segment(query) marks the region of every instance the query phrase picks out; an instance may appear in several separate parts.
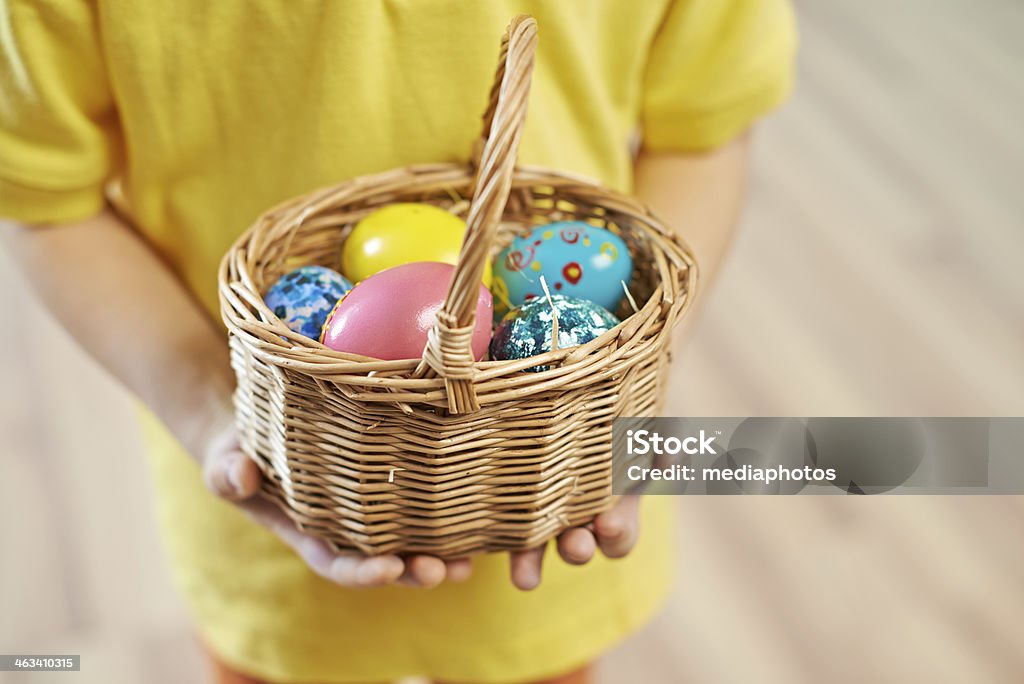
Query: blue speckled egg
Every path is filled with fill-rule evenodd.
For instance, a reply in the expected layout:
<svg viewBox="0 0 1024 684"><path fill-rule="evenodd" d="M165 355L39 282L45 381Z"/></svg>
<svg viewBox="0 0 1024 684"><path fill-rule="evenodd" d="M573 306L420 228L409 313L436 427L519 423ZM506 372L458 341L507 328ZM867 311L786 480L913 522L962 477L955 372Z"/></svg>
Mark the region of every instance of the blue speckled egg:
<svg viewBox="0 0 1024 684"><path fill-rule="evenodd" d="M298 268L282 276L268 292L264 300L269 309L292 330L313 339L319 339L322 327L326 318L340 298L352 289L352 285L340 274L326 267L312 265Z"/></svg>
<svg viewBox="0 0 1024 684"><path fill-rule="evenodd" d="M591 301L558 295L552 295L550 303L546 297L534 298L506 314L498 325L491 341L490 354L493 360L506 360L527 358L552 350L553 317L552 304L558 316L558 349L580 345L590 341L617 325L620 321L604 308ZM536 366L525 370L533 372L547 370L548 366Z"/></svg>
<svg viewBox="0 0 1024 684"><path fill-rule="evenodd" d="M578 221L553 223L535 228L525 237L518 237L494 260L492 288L496 316L500 316L530 299L543 296L539 276L544 277L552 293L589 300L611 311L615 310L625 295L621 282L629 283L633 272L632 258L625 242L617 235L607 230Z"/></svg>

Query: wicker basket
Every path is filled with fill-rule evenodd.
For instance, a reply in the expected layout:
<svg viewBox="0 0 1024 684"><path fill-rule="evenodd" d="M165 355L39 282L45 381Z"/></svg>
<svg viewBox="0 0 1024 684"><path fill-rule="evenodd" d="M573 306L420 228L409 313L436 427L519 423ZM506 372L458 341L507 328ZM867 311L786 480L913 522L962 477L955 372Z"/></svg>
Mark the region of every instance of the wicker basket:
<svg viewBox="0 0 1024 684"><path fill-rule="evenodd" d="M531 17L515 17L504 37L496 78L473 163L419 165L358 178L294 199L266 213L240 237L222 261L219 277L220 299L238 381L235 399L242 449L258 463L266 477L265 494L279 503L300 527L340 548L366 553L426 553L447 557L538 546L569 526L585 524L611 506L611 428L614 417L653 415L660 409L669 357L669 335L693 298L697 272L690 252L639 202L584 180L548 169L515 167L536 47L536 25ZM337 352L289 330L263 303L262 295L286 271L303 264L338 265L341 245L357 221L375 208L402 201L431 203L467 217L467 235L447 297L421 359L382 361ZM523 360L474 362L469 344L478 287L486 258L533 225L569 218L616 230L631 248L636 270L629 289L639 308L614 329L588 343ZM522 372L541 363L550 368L542 372Z"/></svg>

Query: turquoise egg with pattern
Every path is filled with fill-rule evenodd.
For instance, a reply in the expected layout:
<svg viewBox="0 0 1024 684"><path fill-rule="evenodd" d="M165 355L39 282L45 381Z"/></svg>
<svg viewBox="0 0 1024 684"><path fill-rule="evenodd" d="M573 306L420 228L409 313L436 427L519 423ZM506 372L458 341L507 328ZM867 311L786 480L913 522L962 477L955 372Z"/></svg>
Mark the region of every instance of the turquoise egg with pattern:
<svg viewBox="0 0 1024 684"><path fill-rule="evenodd" d="M496 315L500 316L529 300L543 296L542 275L551 293L591 301L610 311L614 311L625 296L624 283L629 284L633 271L632 257L625 241L612 231L579 221L563 221L536 227L526 235L515 238L509 247L501 252L494 263L491 287Z"/></svg>

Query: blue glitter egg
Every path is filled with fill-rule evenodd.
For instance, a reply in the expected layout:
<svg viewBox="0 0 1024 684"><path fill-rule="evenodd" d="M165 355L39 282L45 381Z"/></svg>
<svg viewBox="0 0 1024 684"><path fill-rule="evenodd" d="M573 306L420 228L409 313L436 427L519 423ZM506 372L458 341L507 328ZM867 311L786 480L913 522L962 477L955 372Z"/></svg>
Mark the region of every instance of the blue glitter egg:
<svg viewBox="0 0 1024 684"><path fill-rule="evenodd" d="M629 284L633 271L632 257L625 241L611 231L579 221L564 221L536 227L525 236L517 237L494 261L491 289L494 297L494 310L497 317L533 298L543 296L539 278L544 277L552 293L593 301L609 311L614 311L624 297L623 282Z"/></svg>
<svg viewBox="0 0 1024 684"><path fill-rule="evenodd" d="M313 339L319 339L322 327L328 315L340 298L352 289L352 285L340 274L326 267L312 265L298 268L282 276L268 292L264 300L266 304L273 312L289 329Z"/></svg>
<svg viewBox="0 0 1024 684"><path fill-rule="evenodd" d="M491 359L506 360L527 358L552 350L553 317L552 304L558 316L558 348L562 349L583 344L592 340L616 326L620 322L613 314L594 302L567 296L553 295L550 303L546 297L535 298L512 310L502 318L492 338L490 349ZM535 372L547 370L548 366L536 366L525 370Z"/></svg>

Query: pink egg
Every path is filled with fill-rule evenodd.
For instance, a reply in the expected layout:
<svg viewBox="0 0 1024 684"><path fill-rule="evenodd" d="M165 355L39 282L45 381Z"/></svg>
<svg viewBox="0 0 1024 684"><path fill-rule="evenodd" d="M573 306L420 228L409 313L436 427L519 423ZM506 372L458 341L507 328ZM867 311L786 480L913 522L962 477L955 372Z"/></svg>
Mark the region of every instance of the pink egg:
<svg viewBox="0 0 1024 684"><path fill-rule="evenodd" d="M324 325L320 341L331 349L385 360L420 359L437 312L443 304L454 270L452 265L436 262L414 262L393 267L377 273L358 283L336 306ZM475 327L471 343L474 356L479 361L486 352L491 334L492 300L489 290L481 284L477 302Z"/></svg>

